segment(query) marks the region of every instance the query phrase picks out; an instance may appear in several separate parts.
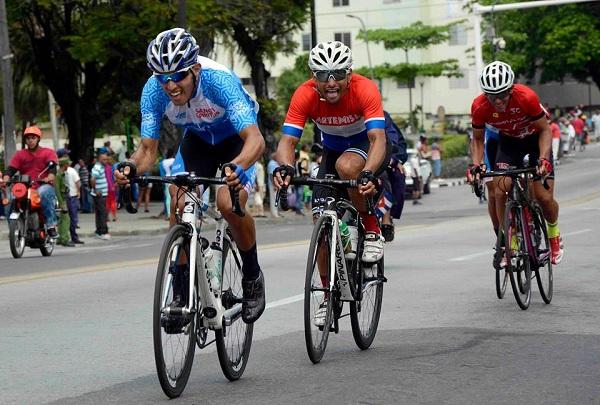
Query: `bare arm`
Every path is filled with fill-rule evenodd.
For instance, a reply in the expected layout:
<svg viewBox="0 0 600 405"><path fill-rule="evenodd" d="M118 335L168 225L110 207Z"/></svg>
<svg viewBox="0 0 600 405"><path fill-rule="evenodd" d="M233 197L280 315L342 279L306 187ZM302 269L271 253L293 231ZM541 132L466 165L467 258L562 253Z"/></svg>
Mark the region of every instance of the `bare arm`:
<svg viewBox="0 0 600 405"><path fill-rule="evenodd" d="M369 130L367 134L369 139L370 145L367 160L364 167L364 170L369 170L375 173L379 169L385 158L386 152L386 137L384 129L377 128Z"/></svg>
<svg viewBox="0 0 600 405"><path fill-rule="evenodd" d="M483 164L484 154L484 136L485 129L479 129L473 128L473 139L471 145L471 156L473 164L478 165Z"/></svg>
<svg viewBox="0 0 600 405"><path fill-rule="evenodd" d="M131 157L127 160L134 163L135 163L138 172L142 173L147 171L151 169L153 164L156 159L158 151L158 145L159 141L155 139L147 138L142 138L142 139L138 147Z"/></svg>
<svg viewBox="0 0 600 405"><path fill-rule="evenodd" d="M247 169L258 160L263 153L265 148L265 141L257 125L250 125L242 130L239 135L244 141L243 147L239 155L230 162Z"/></svg>
<svg viewBox="0 0 600 405"><path fill-rule="evenodd" d="M285 165L294 166L295 158L295 148L300 139L293 136L283 135L279 142L277 149L276 155L276 159L281 165ZM282 179L278 172L277 175L273 177L273 181L276 188L279 189L284 186L284 179ZM286 182L285 186L287 186Z"/></svg>
<svg viewBox="0 0 600 405"><path fill-rule="evenodd" d="M552 134L550 126L548 124L547 119L544 115L543 117L535 121L533 124L539 134L539 144L540 158L543 158L549 160L551 155L552 141Z"/></svg>

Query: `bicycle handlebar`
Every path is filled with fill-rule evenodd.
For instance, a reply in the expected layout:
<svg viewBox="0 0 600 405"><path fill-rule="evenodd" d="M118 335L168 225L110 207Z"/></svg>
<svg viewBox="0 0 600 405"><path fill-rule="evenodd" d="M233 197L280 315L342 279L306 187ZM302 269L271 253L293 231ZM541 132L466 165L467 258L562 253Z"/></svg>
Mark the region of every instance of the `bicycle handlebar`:
<svg viewBox="0 0 600 405"><path fill-rule="evenodd" d="M522 174L535 174L538 168L535 167L527 167L529 168L515 169L515 168L502 171L492 171L480 174L480 178L493 177L508 177L515 178ZM542 184L547 191L550 187L547 182L547 176L542 177Z"/></svg>
<svg viewBox="0 0 600 405"><path fill-rule="evenodd" d="M130 179L130 183L136 183L140 184L149 183L173 184L180 188L186 187L191 188L201 185L220 185L227 184L224 178L210 177L202 177L191 174L184 174L173 176L136 176ZM131 187L128 192L126 187L120 186L119 202L124 204L127 212L133 214L137 213L137 209L133 206L131 198ZM230 194L233 206L233 212L237 215L241 217L245 216L245 212L241 208L239 200L239 191L229 187Z"/></svg>

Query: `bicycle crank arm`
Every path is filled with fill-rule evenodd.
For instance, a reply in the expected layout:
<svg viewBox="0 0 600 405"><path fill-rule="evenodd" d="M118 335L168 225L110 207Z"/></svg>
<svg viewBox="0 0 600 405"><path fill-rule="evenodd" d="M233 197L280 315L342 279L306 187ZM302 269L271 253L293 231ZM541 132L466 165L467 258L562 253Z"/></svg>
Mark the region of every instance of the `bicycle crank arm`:
<svg viewBox="0 0 600 405"><path fill-rule="evenodd" d="M239 304L225 311L223 315L223 321L225 326L229 326L233 324L237 319L241 317L242 311L242 306L243 305Z"/></svg>

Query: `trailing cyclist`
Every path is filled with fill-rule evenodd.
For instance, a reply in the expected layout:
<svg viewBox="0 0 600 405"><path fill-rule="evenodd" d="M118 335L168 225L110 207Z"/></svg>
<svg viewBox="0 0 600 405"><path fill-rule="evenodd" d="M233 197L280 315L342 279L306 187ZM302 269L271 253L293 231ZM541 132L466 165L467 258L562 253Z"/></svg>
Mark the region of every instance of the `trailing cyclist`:
<svg viewBox="0 0 600 405"><path fill-rule="evenodd" d="M514 83L514 74L510 66L504 62L494 61L483 68L479 80L483 93L474 99L471 108L473 135L473 141L471 153L473 163L468 172L468 176L471 180L485 170L484 157L484 132L486 125L498 129L499 135L494 170L505 170L512 166L522 169L524 156L529 155L529 167L537 167L537 175L534 179L533 188L534 194L542 209L548 225L548 234L550 241L553 265L561 262L563 256L558 225L558 204L554 198L554 176L551 146L552 134L547 119L547 113L541 105L537 94L526 86ZM494 195L489 195L489 199L493 199L498 219L504 218L506 195L506 178L497 176L493 181ZM540 180L546 177L549 188L545 189Z"/></svg>
<svg viewBox="0 0 600 405"><path fill-rule="evenodd" d="M232 71L210 59L199 55L199 48L194 37L181 28L174 28L160 33L150 43L147 49L147 64L153 73L144 86L141 98L141 143L130 159L120 164L123 171L129 175L136 171L142 173L150 170L156 159L163 115L175 124L185 129L184 135L171 170L173 175L191 172L203 177L215 176L220 166L224 165L223 172L228 187L239 189L240 206L244 207L255 181L255 163L263 153L265 144L257 125L258 105L243 88L239 79ZM217 207L229 225L243 260L243 302L242 317L245 323L253 323L260 317L265 307L264 278L257 259L255 226L252 215L239 216L232 212L232 202L227 188L223 187L217 191ZM175 297L171 305L184 306L185 282L181 275L188 271L187 263L177 269L174 283ZM183 213L184 198L176 195L176 186L170 188L171 198L171 225L175 222L174 215L176 207ZM127 184L128 180L123 174L117 173L119 184Z"/></svg>
<svg viewBox="0 0 600 405"><path fill-rule="evenodd" d="M312 119L322 133L323 141L323 155L317 178L324 178L328 173L343 179L356 179L367 184L348 191L351 200L359 212L366 231L362 260L368 263L375 263L383 257L384 241L375 214L368 214L364 196L376 194L377 177L388 165L391 153L391 147L387 141L385 131L385 123L380 94L374 82L358 74L352 72L352 53L349 47L338 41L320 43L311 50L308 63L314 77L303 83L295 92L291 100L283 128L283 135L278 145L277 159L281 165L274 177L276 188L287 187L289 179L283 179L280 173L294 173L288 170L294 163L294 150L301 137L306 119ZM312 199L313 215L315 218L323 208L332 191L328 188L315 186Z"/></svg>

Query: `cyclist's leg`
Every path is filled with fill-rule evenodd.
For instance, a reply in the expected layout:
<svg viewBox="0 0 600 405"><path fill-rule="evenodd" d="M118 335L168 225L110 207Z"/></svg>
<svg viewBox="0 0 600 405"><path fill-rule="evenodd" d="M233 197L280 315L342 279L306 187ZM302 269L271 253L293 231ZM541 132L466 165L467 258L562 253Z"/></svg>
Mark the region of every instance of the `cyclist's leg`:
<svg viewBox="0 0 600 405"><path fill-rule="evenodd" d="M554 197L554 169L547 177L548 190L543 185L539 176L534 177L533 188L533 194L542 209L544 217L547 223L548 231L548 236L552 253L552 264L558 264L562 260L563 254L563 249L561 245L560 232L558 225L559 206ZM535 136L527 146L530 154L530 166L535 166L539 158L538 136ZM549 158L552 162L552 157Z"/></svg>
<svg viewBox="0 0 600 405"><path fill-rule="evenodd" d="M522 145L519 141L505 136L500 135L498 143L498 148L496 156L496 161L494 167L495 170L505 170L511 167L522 167L522 161L525 154L521 149ZM502 227L505 214L505 208L507 196L506 193L510 191L511 181L510 177L494 177L493 186L495 190L494 196L495 200L496 216L499 222L500 227ZM489 198L493 198L490 194Z"/></svg>
<svg viewBox="0 0 600 405"><path fill-rule="evenodd" d="M484 162L488 171L491 171L495 166L498 147L498 133L486 128L485 133L484 156ZM500 221L497 215L496 206L496 195L495 197L496 190L492 178L487 178L483 180L487 188L488 202L488 211L496 236L500 226Z"/></svg>
<svg viewBox="0 0 600 405"><path fill-rule="evenodd" d="M217 191L217 207L228 224L242 260L242 271L243 275L242 284L244 295L242 317L245 323L253 323L260 317L264 310L265 306L264 278L257 257L255 223L251 214L245 210L250 190L253 188L256 179L255 164L245 170L248 181L239 193L239 201L241 209L247 212L242 218L234 213L230 193L226 186L221 186ZM238 136L232 136L215 145L215 155L219 164L229 163L239 155L245 142Z"/></svg>

